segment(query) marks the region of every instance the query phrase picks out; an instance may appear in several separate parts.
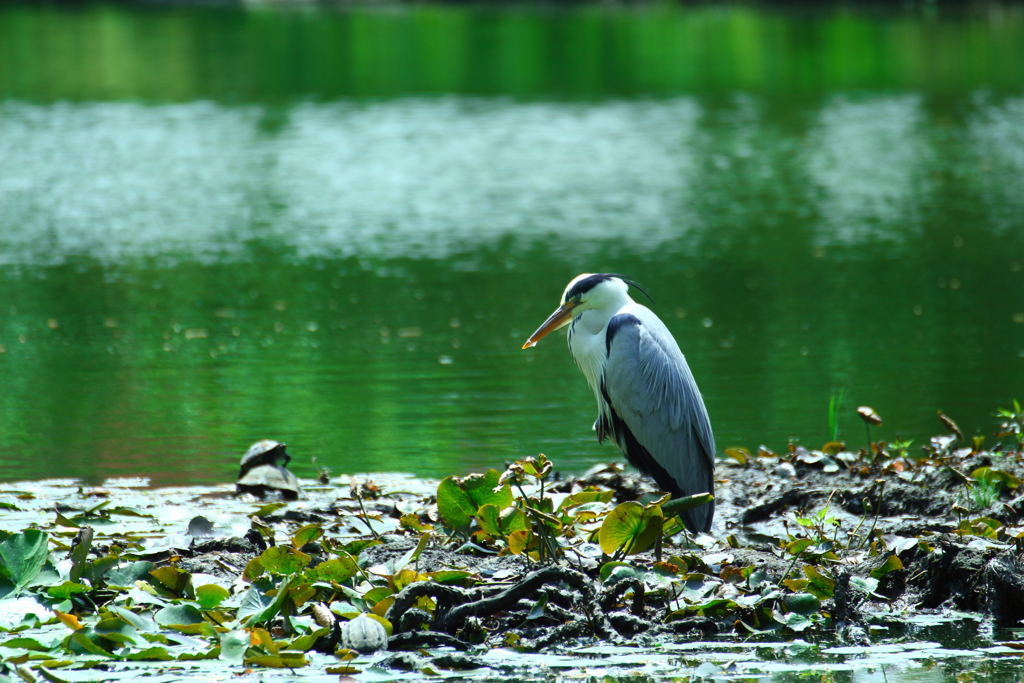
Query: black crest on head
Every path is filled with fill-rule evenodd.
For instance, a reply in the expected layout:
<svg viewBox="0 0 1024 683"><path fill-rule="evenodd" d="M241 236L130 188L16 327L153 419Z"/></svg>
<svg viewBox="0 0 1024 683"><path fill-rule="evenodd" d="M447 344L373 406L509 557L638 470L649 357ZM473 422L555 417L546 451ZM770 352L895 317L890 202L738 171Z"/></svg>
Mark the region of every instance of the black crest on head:
<svg viewBox="0 0 1024 683"><path fill-rule="evenodd" d="M637 289L653 302L653 300L644 288L634 281L631 280L622 275L613 273L597 273L581 279L575 283L571 289L564 295L567 301L575 297L583 294L589 291L602 282L616 278Z"/></svg>

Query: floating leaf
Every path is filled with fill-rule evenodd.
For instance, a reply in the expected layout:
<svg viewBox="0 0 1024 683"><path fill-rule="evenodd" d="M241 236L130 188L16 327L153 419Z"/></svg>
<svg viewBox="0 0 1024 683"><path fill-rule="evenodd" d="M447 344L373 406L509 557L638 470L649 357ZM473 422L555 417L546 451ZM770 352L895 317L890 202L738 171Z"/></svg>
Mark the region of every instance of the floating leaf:
<svg viewBox="0 0 1024 683"><path fill-rule="evenodd" d="M196 598L199 604L202 609L211 609L217 607L226 599L230 596L230 592L221 586L214 584L207 584L199 587L195 589Z"/></svg>
<svg viewBox="0 0 1024 683"><path fill-rule="evenodd" d="M203 622L203 617L197 608L190 604L182 604L178 605L171 605L160 610L153 616L156 623L162 626L197 624Z"/></svg>
<svg viewBox="0 0 1024 683"><path fill-rule="evenodd" d="M84 593L90 590L88 586L70 581L66 581L58 586L51 586L47 588L47 594L54 598L61 599L66 599L75 594Z"/></svg>
<svg viewBox="0 0 1024 683"><path fill-rule="evenodd" d="M107 569L105 573L105 580L109 585L119 587L129 587L134 585L136 581L145 579L149 577L150 573L155 567L154 563L147 561L136 561L122 567L113 566Z"/></svg>
<svg viewBox="0 0 1024 683"><path fill-rule="evenodd" d="M162 586L179 596L184 594L185 590L189 587L191 580L191 575L187 572L175 567L165 566L152 570L149 574Z"/></svg>
<svg viewBox="0 0 1024 683"><path fill-rule="evenodd" d="M400 521L401 527L415 532L422 532L429 531L433 529L432 525L422 523L418 515L412 513L408 513L401 516Z"/></svg>
<svg viewBox="0 0 1024 683"><path fill-rule="evenodd" d="M244 592L243 591L237 613L237 617L241 622L253 616L253 623L258 623L275 615L277 611L273 609L277 598L267 595L256 586L252 586Z"/></svg>
<svg viewBox="0 0 1024 683"><path fill-rule="evenodd" d="M430 572L426 575L437 584L460 585L473 585L466 580L475 576L473 573L461 570L440 570L442 571Z"/></svg>
<svg viewBox="0 0 1024 683"><path fill-rule="evenodd" d="M155 646L131 653L123 657L130 661L169 661L177 659L164 648Z"/></svg>
<svg viewBox="0 0 1024 683"><path fill-rule="evenodd" d="M90 638L85 629L77 631L70 636L68 642L70 651L79 654L92 654L107 658L113 658L112 654Z"/></svg>

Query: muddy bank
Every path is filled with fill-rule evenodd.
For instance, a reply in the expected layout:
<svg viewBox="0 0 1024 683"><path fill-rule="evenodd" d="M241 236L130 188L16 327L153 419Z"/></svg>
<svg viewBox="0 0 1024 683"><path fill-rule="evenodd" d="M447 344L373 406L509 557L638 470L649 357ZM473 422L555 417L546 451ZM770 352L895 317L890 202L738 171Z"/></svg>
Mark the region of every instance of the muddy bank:
<svg viewBox="0 0 1024 683"><path fill-rule="evenodd" d="M494 667L488 652L564 652L600 643L615 648L740 638L821 638L840 644L867 644L879 638L914 637L923 622L955 612L975 613L988 628L1016 627L1024 612L1020 479L1024 474L1018 450L986 451L942 435L918 453L873 444L871 453L793 448L782 454L733 452L717 466L717 517L713 534L690 537L660 511L658 496L638 477L613 465L570 480L523 460L519 479L496 486L500 473L436 483L393 474L304 484L299 501L263 501L226 487L149 490L142 481L120 480L93 489L68 481L9 484L0 488L3 576L0 586L0 651L11 666L79 667L147 662L216 660L249 667L323 667L327 672L351 673L354 648L342 638L345 625L359 613L371 615L386 632L387 652L377 664L395 671L459 670ZM610 518L623 509L635 513L636 529L614 542L606 533ZM466 494L455 511L446 496Z"/></svg>

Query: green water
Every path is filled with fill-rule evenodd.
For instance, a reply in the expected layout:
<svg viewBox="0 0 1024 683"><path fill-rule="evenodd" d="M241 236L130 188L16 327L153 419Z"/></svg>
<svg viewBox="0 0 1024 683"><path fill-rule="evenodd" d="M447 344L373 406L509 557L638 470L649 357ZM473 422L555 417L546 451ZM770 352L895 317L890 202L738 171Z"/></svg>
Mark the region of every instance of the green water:
<svg viewBox="0 0 1024 683"><path fill-rule="evenodd" d="M1022 5L887 10L678 7L407 6L329 10L315 7L189 8L89 5L0 6L0 478L150 476L157 485L229 481L247 444L266 436L288 442L299 476L313 476L312 457L336 474L395 469L433 476L473 471L541 451L569 472L618 455L593 439L594 400L558 334L525 352L519 346L556 305L563 286L580 271L623 272L645 284L687 356L709 407L719 446L784 448L792 437L815 447L828 439L828 398L844 391L840 436L859 446L865 437L853 409L871 404L885 421L874 437L923 440L940 429L937 408L991 441L994 409L1024 395L1024 20Z"/></svg>

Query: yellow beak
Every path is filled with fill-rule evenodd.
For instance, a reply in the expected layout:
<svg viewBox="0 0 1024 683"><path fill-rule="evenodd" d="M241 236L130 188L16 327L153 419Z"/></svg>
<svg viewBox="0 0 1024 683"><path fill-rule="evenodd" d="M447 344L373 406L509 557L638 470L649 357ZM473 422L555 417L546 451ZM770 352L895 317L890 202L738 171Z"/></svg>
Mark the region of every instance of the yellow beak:
<svg viewBox="0 0 1024 683"><path fill-rule="evenodd" d="M573 316L573 312L574 304L566 304L561 306L552 313L544 322L529 338L521 348L526 349L535 346L538 341L551 332L560 328L569 323Z"/></svg>

